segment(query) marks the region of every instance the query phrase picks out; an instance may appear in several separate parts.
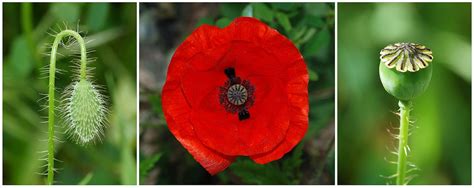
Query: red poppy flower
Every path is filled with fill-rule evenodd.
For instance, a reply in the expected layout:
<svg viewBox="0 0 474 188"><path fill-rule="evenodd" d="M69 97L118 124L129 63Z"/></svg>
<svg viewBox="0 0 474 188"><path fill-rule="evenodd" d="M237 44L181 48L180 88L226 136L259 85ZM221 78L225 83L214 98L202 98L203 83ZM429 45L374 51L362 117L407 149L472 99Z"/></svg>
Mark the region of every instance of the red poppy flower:
<svg viewBox="0 0 474 188"><path fill-rule="evenodd" d="M162 100L164 112L170 131L189 152L209 173L214 175L228 167L237 156L248 156L257 163L264 164L280 158L289 151L303 138L308 126L308 75L303 58L292 42L276 31L255 18L241 17L236 19L228 26L222 29L213 26L205 25L199 27L178 47L169 65L167 78L162 93Z"/></svg>

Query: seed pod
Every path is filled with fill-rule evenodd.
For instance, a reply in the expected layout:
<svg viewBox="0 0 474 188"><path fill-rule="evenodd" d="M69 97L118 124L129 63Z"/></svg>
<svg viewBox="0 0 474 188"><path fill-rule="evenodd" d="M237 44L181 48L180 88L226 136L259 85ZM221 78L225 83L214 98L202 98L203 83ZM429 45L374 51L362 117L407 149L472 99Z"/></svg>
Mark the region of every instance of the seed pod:
<svg viewBox="0 0 474 188"><path fill-rule="evenodd" d="M73 83L68 95L66 98L65 118L67 122L66 126L68 126L67 133L78 143L84 145L89 143L95 139L101 136L104 128L106 111L105 106L105 102L102 96L94 85L86 79L82 79Z"/></svg>
<svg viewBox="0 0 474 188"><path fill-rule="evenodd" d="M386 91L397 99L406 101L414 99L426 90L430 82L432 74L432 67L430 64L433 58L431 50L422 45L411 43L398 43L389 45L380 51L380 59L379 72L381 81Z"/></svg>

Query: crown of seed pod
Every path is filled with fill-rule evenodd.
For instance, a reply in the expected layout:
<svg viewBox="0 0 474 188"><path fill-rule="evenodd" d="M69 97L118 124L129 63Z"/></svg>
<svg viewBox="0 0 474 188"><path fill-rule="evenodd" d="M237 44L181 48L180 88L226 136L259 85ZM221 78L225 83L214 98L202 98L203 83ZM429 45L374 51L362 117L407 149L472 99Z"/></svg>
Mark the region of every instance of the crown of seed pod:
<svg viewBox="0 0 474 188"><path fill-rule="evenodd" d="M423 45L412 43L396 43L387 46L380 51L380 59L379 72L381 81L386 91L398 99L408 101L418 96L426 90L431 79L432 71L432 66L429 66L433 59L431 50Z"/></svg>
<svg viewBox="0 0 474 188"><path fill-rule="evenodd" d="M415 72L428 67L431 62L433 58L431 50L422 45L417 44L413 43L394 43L396 44L389 45L380 51L380 58L381 62L385 64L389 68L393 68L395 67L397 71L404 72L408 71L411 72Z"/></svg>

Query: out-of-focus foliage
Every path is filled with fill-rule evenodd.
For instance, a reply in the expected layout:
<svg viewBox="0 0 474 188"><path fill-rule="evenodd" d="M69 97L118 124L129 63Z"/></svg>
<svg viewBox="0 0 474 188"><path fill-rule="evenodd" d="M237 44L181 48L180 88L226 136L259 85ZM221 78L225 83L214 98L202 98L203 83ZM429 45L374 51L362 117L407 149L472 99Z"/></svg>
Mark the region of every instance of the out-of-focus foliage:
<svg viewBox="0 0 474 188"><path fill-rule="evenodd" d="M381 177L396 173L396 166L384 160L395 161L395 156L389 153L397 144L386 130L398 133L399 118L394 113L398 108L397 101L384 90L378 75L379 51L388 44L399 42L413 42L425 45L433 51L433 76L428 90L414 101L414 110L412 116L416 127L410 137L411 154L408 159L422 169L410 174L418 174L409 184L471 184L471 43L471 3L465 3L345 3L339 3L338 12L338 153L338 184L393 184L394 180Z"/></svg>
<svg viewBox="0 0 474 188"><path fill-rule="evenodd" d="M262 3L180 4L140 4L140 50L140 72L140 148L141 171L140 183L145 184L334 184L334 85L335 81L334 62L334 3ZM161 90L166 74L167 66L175 48L198 26L202 24L209 24L224 28L235 18L241 16L254 16L274 28L294 42L304 56L308 69L310 77L309 89L310 117L309 129L303 141L282 159L265 165L259 165L244 157L238 158L236 162L223 172L215 176L210 176L175 139L166 126L161 107L160 96Z"/></svg>
<svg viewBox="0 0 474 188"><path fill-rule="evenodd" d="M86 31L83 35L92 40L87 46L89 50L95 50L89 57L96 57L97 61L88 65L95 68L91 75L97 84L103 86L103 93L108 96L109 124L101 141L87 147L78 146L61 133L64 129L57 120L56 135L62 142L56 144L56 160L55 167L58 168L55 178L56 184L136 184L136 48L136 3L86 3L3 3L3 154L3 184L45 184L45 177L38 174L44 172L46 162L39 160L47 146L47 126L46 122L47 110L41 110L46 101L40 100L48 90L48 75L40 73L49 63L49 56L44 55L47 51L46 45L52 43L53 39L48 33L53 33L66 25L75 30L78 24L81 31ZM58 102L62 90L70 83L74 72L71 66L71 57L58 55L57 67L65 72L56 75L56 98ZM69 53L62 48L63 55Z"/></svg>

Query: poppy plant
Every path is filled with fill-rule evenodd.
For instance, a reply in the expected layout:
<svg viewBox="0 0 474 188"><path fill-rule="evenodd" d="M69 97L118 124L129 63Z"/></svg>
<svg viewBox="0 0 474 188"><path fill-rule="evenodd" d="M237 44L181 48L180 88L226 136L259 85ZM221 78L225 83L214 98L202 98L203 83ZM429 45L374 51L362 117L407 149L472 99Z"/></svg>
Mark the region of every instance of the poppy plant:
<svg viewBox="0 0 474 188"><path fill-rule="evenodd" d="M223 29L213 26L203 25L196 29L177 49L168 68L167 78L162 93L162 103L165 116L169 129L177 139L188 151L209 173L213 175L224 170L239 156L247 156L260 165L279 159L293 148L303 138L308 126L308 73L302 56L292 42L275 30L256 19L247 17L239 17Z"/></svg>

